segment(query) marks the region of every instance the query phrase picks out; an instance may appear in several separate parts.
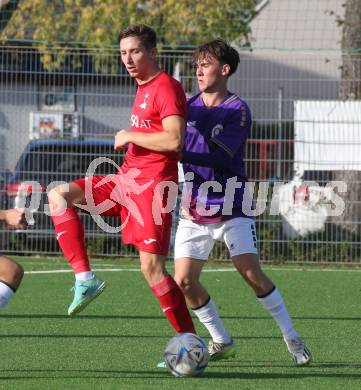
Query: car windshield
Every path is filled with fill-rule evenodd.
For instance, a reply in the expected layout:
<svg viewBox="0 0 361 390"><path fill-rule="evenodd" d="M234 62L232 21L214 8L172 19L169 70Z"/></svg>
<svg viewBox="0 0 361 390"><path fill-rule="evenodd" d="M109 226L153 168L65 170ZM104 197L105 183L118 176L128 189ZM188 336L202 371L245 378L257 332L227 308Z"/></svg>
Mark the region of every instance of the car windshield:
<svg viewBox="0 0 361 390"><path fill-rule="evenodd" d="M85 176L90 163L96 158L101 157L106 157L111 159L120 166L123 158L118 152L114 152L112 145L93 145L88 144L84 145L74 145L70 146L58 145L45 145L34 149L29 153L19 163L16 169L17 180L22 181L37 181L44 186L53 181L68 181L80 177ZM97 167L96 175L103 175L116 173L117 169L112 164L104 163Z"/></svg>
<svg viewBox="0 0 361 390"><path fill-rule="evenodd" d="M306 171L304 172L302 177L304 181L310 181L317 182L319 185L324 186L329 182L333 180L333 177L334 171L326 171L328 170L322 171L317 170L313 170L311 171Z"/></svg>

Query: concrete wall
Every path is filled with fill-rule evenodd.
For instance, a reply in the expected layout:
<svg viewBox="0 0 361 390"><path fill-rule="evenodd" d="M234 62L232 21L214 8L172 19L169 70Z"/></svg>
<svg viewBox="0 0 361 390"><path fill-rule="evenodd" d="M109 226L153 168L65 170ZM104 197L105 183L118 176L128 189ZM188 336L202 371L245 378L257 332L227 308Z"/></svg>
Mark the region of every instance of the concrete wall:
<svg viewBox="0 0 361 390"><path fill-rule="evenodd" d="M78 111L81 115L82 121L82 133L86 136L100 136L104 135L113 136L116 131L122 128L129 128L131 107L135 93L135 87L124 87L114 86L98 87L95 85L86 85L88 86L79 87L77 93L77 103Z"/></svg>
<svg viewBox="0 0 361 390"><path fill-rule="evenodd" d="M29 141L29 115L31 111L37 111L37 100L36 85L32 84L18 84L2 83L0 86L0 135L4 135L3 144L5 154L3 160L3 169L13 170L17 160L26 145Z"/></svg>
<svg viewBox="0 0 361 390"><path fill-rule="evenodd" d="M283 89L283 120L293 120L293 101L300 99L337 99L340 76L342 29L336 25L336 16L344 17L343 0L270 0L251 23L252 35L252 51L241 51L241 63L236 75L232 77L230 85L233 91L237 92L248 102L252 109L254 118L259 121L275 121L278 117L278 100L279 90Z"/></svg>
<svg viewBox="0 0 361 390"><path fill-rule="evenodd" d="M254 19L251 23L252 35L252 46L254 50L258 50L273 49L305 51L312 50L319 52L325 50L339 50L341 38L342 28L337 26L336 19L338 17L342 18L344 14L343 0L270 0Z"/></svg>
<svg viewBox="0 0 361 390"><path fill-rule="evenodd" d="M85 85L76 88L76 109L80 116L80 135L90 138L101 137L112 137L118 129L129 127L131 106L134 95L134 87ZM29 141L29 124L30 112L38 111L39 89L34 83L20 84L0 83L0 152L3 150L0 160L0 169L8 169L13 171L18 158Z"/></svg>
<svg viewBox="0 0 361 390"><path fill-rule="evenodd" d="M241 62L236 74L231 77L229 85L231 90L237 93L248 102L252 110L254 119L264 122L271 122L278 119L278 102L279 90L282 89L283 111L283 120L293 120L293 102L300 99L313 100L337 99L340 74L341 57L336 53L329 53L330 60L326 61L315 53L284 53L268 51L270 52L254 53L241 52Z"/></svg>

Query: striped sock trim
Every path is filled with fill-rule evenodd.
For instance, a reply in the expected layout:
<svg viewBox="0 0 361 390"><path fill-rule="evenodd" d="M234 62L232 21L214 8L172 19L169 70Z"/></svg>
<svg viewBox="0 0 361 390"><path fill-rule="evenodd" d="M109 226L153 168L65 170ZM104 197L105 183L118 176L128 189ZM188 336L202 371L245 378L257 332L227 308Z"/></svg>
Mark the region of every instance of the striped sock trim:
<svg viewBox="0 0 361 390"><path fill-rule="evenodd" d="M200 306L196 308L192 308L193 311L198 310L206 306L210 301L211 297L209 295L208 298L205 303Z"/></svg>
<svg viewBox="0 0 361 390"><path fill-rule="evenodd" d="M14 293L16 292L16 288L11 285L8 283L0 279L0 283L2 283L11 289Z"/></svg>
<svg viewBox="0 0 361 390"><path fill-rule="evenodd" d="M273 287L270 291L263 295L259 296L256 297L260 299L265 298L270 295L275 291L276 287L277 286L273 286Z"/></svg>

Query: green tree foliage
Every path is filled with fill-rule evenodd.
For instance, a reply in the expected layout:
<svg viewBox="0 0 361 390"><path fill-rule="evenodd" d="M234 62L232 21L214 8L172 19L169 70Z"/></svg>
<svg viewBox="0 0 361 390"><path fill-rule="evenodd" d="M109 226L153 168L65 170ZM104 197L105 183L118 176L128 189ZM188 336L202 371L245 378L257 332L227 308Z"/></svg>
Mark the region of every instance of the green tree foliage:
<svg viewBox="0 0 361 390"><path fill-rule="evenodd" d="M248 24L254 14L255 0L204 0L200 2L185 0L68 0L22 0L1 35L2 41L21 40L29 40L37 47L41 54L43 63L48 70L61 67L71 47L78 47L98 49L94 58L97 68L104 70L109 65L114 66L109 49L116 46L119 30L130 24L144 23L150 25L157 31L161 45L176 48L194 46L216 37L221 36L229 41L237 40L242 44L248 41L248 35L250 31Z"/></svg>
<svg viewBox="0 0 361 390"><path fill-rule="evenodd" d="M0 32L5 28L12 15L16 8L19 2L19 0L0 0Z"/></svg>

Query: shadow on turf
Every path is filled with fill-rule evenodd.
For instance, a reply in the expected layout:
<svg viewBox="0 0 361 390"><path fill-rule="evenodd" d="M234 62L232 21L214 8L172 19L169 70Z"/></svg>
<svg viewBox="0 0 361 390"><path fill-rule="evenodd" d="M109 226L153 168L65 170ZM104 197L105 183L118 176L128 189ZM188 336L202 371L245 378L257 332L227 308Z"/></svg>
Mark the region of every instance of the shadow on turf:
<svg viewBox="0 0 361 390"><path fill-rule="evenodd" d="M124 319L129 320L133 319L137 320L141 319L147 320L145 319L154 320L163 319L166 317L159 315L161 316L142 316L120 315L102 315L104 314L96 315L84 315L80 314L75 317L71 317L67 315L53 314L2 314L0 318L18 318L33 319L31 318L38 319L53 319L86 320L91 319L112 320L117 319L122 320Z"/></svg>
<svg viewBox="0 0 361 390"><path fill-rule="evenodd" d="M82 378L83 380L90 379L119 379L123 378L142 379L150 378L151 379L169 379L171 374L166 371L152 370L99 370L58 370L44 369L42 370L5 370L5 372L14 373L14 376L9 376L1 375L0 380L13 380L36 379L53 379L57 378L76 379ZM361 379L361 374L343 373L335 373L307 372L307 368L298 373L253 373L231 372L205 372L202 376L194 378L187 378L188 380L207 379L238 379L243 380L276 379L297 379L302 380L306 378L322 378L345 379ZM37 373L40 375L24 375L24 373ZM22 375L15 376L17 372ZM138 377L133 375L139 375ZM47 373L50 375L45 375ZM53 374L58 374L58 376Z"/></svg>
<svg viewBox="0 0 361 390"><path fill-rule="evenodd" d="M54 318L59 319L84 319L82 320L91 319L100 319L104 320L123 319L131 320L132 319L137 320L142 319L147 320L151 320L164 319L165 317L161 315L157 316L123 315L105 315L101 314L97 315L83 315L81 314L75 317L69 317L68 315L52 314L2 314L0 318L39 318L44 319L48 318L50 319ZM337 317L327 316L321 317L311 316L299 317L295 316L291 318L294 320L324 320L359 321L361 320L361 317ZM222 316L222 319L237 320L268 320L273 321L272 317L268 316L246 316Z"/></svg>
<svg viewBox="0 0 361 390"><path fill-rule="evenodd" d="M80 338L100 339L115 338L126 338L124 339L133 338L151 338L149 339L160 338L169 339L169 335L134 335L124 334L126 335L118 334L100 334L96 335L78 334L17 334L0 334L1 339L12 338L51 338L58 339L65 338L63 339ZM239 340L271 340L273 339L278 340L282 339L280 337L270 336L244 336L240 337L233 337L234 339Z"/></svg>
<svg viewBox="0 0 361 390"><path fill-rule="evenodd" d="M58 339L65 338L63 339L80 338L100 339L115 338L126 338L124 339L134 338L138 339L145 338L152 338L150 339L159 338L169 339L169 335L165 336L159 335L133 335L125 334L127 335L112 334L114 335L108 334L89 335L83 334L68 334L70 335L62 334L56 334L58 335L50 334L28 334L24 335L14 334L5 334L7 335L0 334L1 339L12 338L51 338Z"/></svg>
<svg viewBox="0 0 361 390"><path fill-rule="evenodd" d="M273 368L271 369L280 368L285 369L294 368L302 370L303 369L305 370L319 368L325 369L323 368L354 368L358 369L361 368L361 362L323 362L318 363L312 362L309 366L301 367L290 366L290 364L283 361L275 361L247 360L241 360L233 359L226 362L224 361L213 362L212 366L214 363L216 368L229 369L233 367L244 368L250 367L254 368Z"/></svg>
<svg viewBox="0 0 361 390"><path fill-rule="evenodd" d="M360 369L361 367L361 363L355 362L328 362L330 363L324 362L326 363L320 363L316 364L312 363L312 367L327 368L343 368L341 367L348 368L355 368Z"/></svg>
<svg viewBox="0 0 361 390"><path fill-rule="evenodd" d="M205 378L233 379L242 379L246 380L259 379L299 379L301 380L307 378L323 378L346 379L361 379L361 374L337 373L328 373L308 372L304 371L301 373L291 373L287 374L277 373L250 373L228 372L207 372L202 376Z"/></svg>

